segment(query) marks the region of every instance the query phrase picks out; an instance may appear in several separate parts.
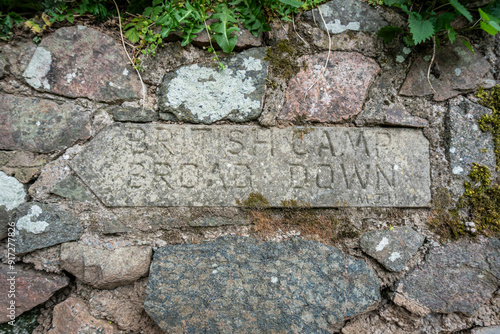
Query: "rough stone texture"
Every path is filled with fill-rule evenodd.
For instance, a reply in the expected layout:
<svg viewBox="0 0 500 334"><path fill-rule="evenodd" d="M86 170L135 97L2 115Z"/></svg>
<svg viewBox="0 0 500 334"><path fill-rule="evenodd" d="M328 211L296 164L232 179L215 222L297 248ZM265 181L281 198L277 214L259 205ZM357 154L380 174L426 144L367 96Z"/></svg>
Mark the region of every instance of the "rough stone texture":
<svg viewBox="0 0 500 334"><path fill-rule="evenodd" d="M9 226L8 225L10 221L10 214L6 209L4 205L0 206L0 240L2 240L8 236L8 230Z"/></svg>
<svg viewBox="0 0 500 334"><path fill-rule="evenodd" d="M380 43L384 43L377 36L371 33L346 31L338 34L330 34L330 38L324 30L315 26L311 26L307 31L309 34L313 44L320 48L335 51L343 51L358 52L366 56L375 57L378 49L382 49Z"/></svg>
<svg viewBox="0 0 500 334"><path fill-rule="evenodd" d="M433 97L435 101L443 101L460 94L473 91L484 85L485 79L491 79L487 76L491 66L477 50L473 53L469 50L461 43L455 43L451 46L442 46L440 51L436 55L430 78L431 83L436 92ZM411 67L401 88L400 94L406 96L424 96L433 94L433 90L429 85L427 79L427 74L429 63L431 57L428 55L419 57Z"/></svg>
<svg viewBox="0 0 500 334"><path fill-rule="evenodd" d="M66 198L77 201L83 201L81 202L89 201L93 201L93 197L89 191L86 187L77 177L71 174L64 179L58 183L51 189L51 193Z"/></svg>
<svg viewBox="0 0 500 334"><path fill-rule="evenodd" d="M415 116L413 116L409 113L401 109L389 108L383 108L377 109L371 108L360 113L356 119L354 123L358 126L375 125L384 125L399 126L420 128L425 127L428 123L428 121L422 118Z"/></svg>
<svg viewBox="0 0 500 334"><path fill-rule="evenodd" d="M0 171L0 206L4 206L8 210L12 210L16 208L20 205L25 202L26 193L23 185L16 178L8 176L3 172Z"/></svg>
<svg viewBox="0 0 500 334"><path fill-rule="evenodd" d="M238 219L222 217L213 216L211 217L202 217L189 221L189 225L193 227L213 227L217 226L236 225L245 225L249 223L249 220L241 218Z"/></svg>
<svg viewBox="0 0 500 334"><path fill-rule="evenodd" d="M158 113L152 110L148 109L129 107L117 107L112 111L113 119L119 122L139 122L141 123L158 121L159 117Z"/></svg>
<svg viewBox="0 0 500 334"><path fill-rule="evenodd" d="M47 334L68 334L72 333L79 334L114 334L123 333L117 329L116 325L110 323L104 320L94 318L89 312L87 305L83 299L76 297L70 297L54 307L52 327L53 327Z"/></svg>
<svg viewBox="0 0 500 334"><path fill-rule="evenodd" d="M2 55L8 66L6 66L5 70L9 69L9 72L17 78L22 78L22 75L29 63L37 47L31 40L27 42L20 42L11 44L7 44L3 45L0 51Z"/></svg>
<svg viewBox="0 0 500 334"><path fill-rule="evenodd" d="M374 258L388 269L397 272L404 270L407 262L418 251L419 247L423 244L425 237L421 234L408 227L398 227L391 230L379 231L371 231L362 235L360 239L360 245L362 250L369 255Z"/></svg>
<svg viewBox="0 0 500 334"><path fill-rule="evenodd" d="M16 254L22 254L27 253L37 249L40 249L65 242L79 239L82 233L82 227L78 219L77 219L67 212L60 211L52 205L33 202L21 205L17 209L14 220L16 223Z"/></svg>
<svg viewBox="0 0 500 334"><path fill-rule="evenodd" d="M0 138L0 149L14 150L19 149L44 153L63 149L79 140L90 137L90 112L84 108L69 102L62 103L38 98L31 98L0 94L0 130L2 134Z"/></svg>
<svg viewBox="0 0 500 334"><path fill-rule="evenodd" d="M43 166L47 163L48 159L47 155L41 155L26 151L9 151L9 154L5 158L5 160L1 159L0 164L1 165L0 169L9 175L13 176L21 182L23 183L27 183L31 181L39 175Z"/></svg>
<svg viewBox="0 0 500 334"><path fill-rule="evenodd" d="M471 334L496 334L500 333L500 326L492 326L494 327L476 328L471 331Z"/></svg>
<svg viewBox="0 0 500 334"><path fill-rule="evenodd" d="M458 312L469 316L473 314L485 303L489 300L498 288L500 280L500 240L491 238L487 239L481 238L478 243L464 240L448 244L438 249L433 249L428 256L425 264L408 275L397 284L394 302L405 307L407 302L420 306L422 310L426 310L438 313L447 313Z"/></svg>
<svg viewBox="0 0 500 334"><path fill-rule="evenodd" d="M496 160L492 136L490 132L483 132L479 129L477 121L483 114L491 114L491 109L486 108L461 97L450 101L449 107L449 130L448 157L450 165L450 171L452 175L452 183L450 188L456 197L463 193L463 182L467 180L473 163L477 163L488 167L494 174L496 166Z"/></svg>
<svg viewBox="0 0 500 334"><path fill-rule="evenodd" d="M15 319L15 325L13 326L7 323L0 325L0 334L33 334L33 332L38 326L37 317L39 316L40 312L39 308L36 308L24 313Z"/></svg>
<svg viewBox="0 0 500 334"><path fill-rule="evenodd" d="M357 0L350 0L346 1L331 1L324 4L313 10L307 12L303 15L312 22L315 15L315 21L319 24L322 29L327 30L333 34L338 34L347 30L356 31L362 31L376 33L382 27L389 25L378 12L371 6L365 2ZM319 12L320 11L326 23L326 28Z"/></svg>
<svg viewBox="0 0 500 334"><path fill-rule="evenodd" d="M140 247L125 247L112 250L107 250L99 249L76 243L66 243L61 246L61 267L65 270L71 273L85 283L98 288L109 289L134 282L148 273L152 252L152 248L148 246Z"/></svg>
<svg viewBox="0 0 500 334"><path fill-rule="evenodd" d="M308 128L264 129L252 126L220 126L216 128L201 126L118 124L100 132L88 146L71 161L70 165L78 175L107 206L237 206L237 200L245 200L253 193L258 193L268 199L270 206L282 206L282 201L292 199L308 203L314 207L356 206L389 206L420 207L429 205L430 197L429 144L420 131L411 129L349 128Z"/></svg>
<svg viewBox="0 0 500 334"><path fill-rule="evenodd" d="M142 87L135 72L129 64L121 46L110 37L94 29L83 26L62 27L52 34L44 38L37 48L30 62L23 75L27 82L35 89L71 97L85 97L93 100L109 102L140 99Z"/></svg>
<svg viewBox="0 0 500 334"><path fill-rule="evenodd" d="M167 120L173 120L209 124L224 119L240 122L256 119L260 115L262 102L265 90L268 62L263 60L266 48L255 48L243 52L233 57L227 58L222 61L227 67L221 71L214 67L214 63L198 64L182 67L165 75L159 94L159 100L160 118Z"/></svg>
<svg viewBox="0 0 500 334"><path fill-rule="evenodd" d="M286 93L286 101L282 111L279 116L280 119L291 120L328 122L340 122L348 119L358 114L361 110L370 85L380 69L376 62L371 59L354 52L331 52L326 71L324 67L329 52L324 52L319 54L302 56L298 60L298 64L305 64L305 68L289 81Z"/></svg>
<svg viewBox="0 0 500 334"><path fill-rule="evenodd" d="M33 270L21 265L8 266L4 264L0 264L0 279L2 283L0 286L0 302L3 306L0 310L0 324L12 320L9 317L10 314L7 308L10 304L11 298L9 298L10 282L6 280L15 275L15 315L18 316L25 312L46 301L58 290L68 285L69 281L67 277L58 275L50 274Z"/></svg>
<svg viewBox="0 0 500 334"><path fill-rule="evenodd" d="M164 331L171 333L189 332L194 333L268 333L272 332L303 333L331 333L331 328L349 318L373 308L380 299L378 278L365 262L340 253L336 248L315 242L294 239L279 243L273 242L259 242L251 238L230 237L218 239L212 243L164 247L155 252L146 294L145 309Z"/></svg>
<svg viewBox="0 0 500 334"><path fill-rule="evenodd" d="M5 73L5 67L7 63L6 62L6 61L0 53L0 79L4 77Z"/></svg>

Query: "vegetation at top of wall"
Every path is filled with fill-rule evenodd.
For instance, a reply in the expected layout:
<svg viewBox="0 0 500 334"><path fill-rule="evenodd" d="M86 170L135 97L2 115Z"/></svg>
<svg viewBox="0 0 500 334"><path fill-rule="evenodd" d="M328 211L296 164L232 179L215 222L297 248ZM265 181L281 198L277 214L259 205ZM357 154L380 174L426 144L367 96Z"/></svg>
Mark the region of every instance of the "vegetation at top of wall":
<svg viewBox="0 0 500 334"><path fill-rule="evenodd" d="M390 42L398 36L402 36L403 40L407 46L412 46L417 45L431 39L439 46L440 39L447 39L452 43L458 38L461 31L476 29L480 29L492 35L496 35L500 29L500 0L493 0L486 7L474 9L467 8L467 4L471 1L457 0L422 0L418 1L406 0L370 0L372 4L380 4L401 9L408 17L405 27L388 26L381 28L377 33L379 37L383 38L385 42ZM465 27L458 29L457 27L460 19L464 19L469 22ZM462 38L462 42L472 51L472 47L466 39Z"/></svg>
<svg viewBox="0 0 500 334"><path fill-rule="evenodd" d="M476 95L480 99L480 103L488 108L492 109L492 113L484 115L478 120L479 127L482 131L487 132L491 132L493 137L494 145L494 149L496 157L496 170L500 172L500 86L496 85L495 87L488 92L481 87Z"/></svg>

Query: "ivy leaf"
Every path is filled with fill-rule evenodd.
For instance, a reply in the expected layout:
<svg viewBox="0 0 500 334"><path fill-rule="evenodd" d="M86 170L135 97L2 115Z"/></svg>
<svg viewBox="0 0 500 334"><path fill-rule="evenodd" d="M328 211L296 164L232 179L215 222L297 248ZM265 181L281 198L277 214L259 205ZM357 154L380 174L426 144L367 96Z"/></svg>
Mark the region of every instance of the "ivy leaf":
<svg viewBox="0 0 500 334"><path fill-rule="evenodd" d="M377 33L377 36L383 39L385 43L389 43L395 39L397 35L403 32L403 29L399 27L393 26L387 26L380 28Z"/></svg>
<svg viewBox="0 0 500 334"><path fill-rule="evenodd" d="M410 32L412 33L413 39L416 45L429 39L433 36L435 32L434 27L431 20L422 20L422 17L417 13L412 12L409 18L408 23L409 21Z"/></svg>
<svg viewBox="0 0 500 334"><path fill-rule="evenodd" d="M304 3L300 1L296 0L279 0L280 2L293 7L295 8L299 8L303 6Z"/></svg>
<svg viewBox="0 0 500 334"><path fill-rule="evenodd" d="M470 12L468 11L466 7L461 4L458 0L450 0L450 4L461 14L470 22L472 22L472 16Z"/></svg>

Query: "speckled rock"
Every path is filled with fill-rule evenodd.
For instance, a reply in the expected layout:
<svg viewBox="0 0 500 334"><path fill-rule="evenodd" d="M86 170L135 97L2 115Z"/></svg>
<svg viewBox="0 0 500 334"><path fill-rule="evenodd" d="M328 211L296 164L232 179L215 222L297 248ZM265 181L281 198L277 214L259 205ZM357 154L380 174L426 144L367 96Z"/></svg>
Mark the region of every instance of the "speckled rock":
<svg viewBox="0 0 500 334"><path fill-rule="evenodd" d="M9 278L15 276L15 306L15 315L18 316L27 311L44 302L50 298L55 292L68 285L69 279L65 276L50 274L44 272L33 270L21 265L15 265L11 267L8 265L0 264L0 279L2 283L0 286L0 303L4 306L0 310L0 324L11 320L9 306L13 299L9 297L11 286Z"/></svg>
<svg viewBox="0 0 500 334"><path fill-rule="evenodd" d="M500 281L500 240L491 238L487 239L482 238L476 244L468 240L463 240L445 245L437 249L433 249L428 256L424 265L416 269L396 284L396 291L393 301L398 304L412 310L408 305L413 305L413 309L420 309L420 315L431 312L442 313L458 312L469 316L473 314L492 297L493 293L498 289Z"/></svg>
<svg viewBox="0 0 500 334"><path fill-rule="evenodd" d="M5 74L5 67L7 63L6 62L6 61L2 55L0 53L0 78L3 78Z"/></svg>
<svg viewBox="0 0 500 334"><path fill-rule="evenodd" d="M356 126L379 125L384 125L399 126L420 128L425 127L428 123L428 121L420 117L414 116L407 112L401 109L397 108L386 108L379 106L379 108L372 108L365 110L359 114L355 121Z"/></svg>
<svg viewBox="0 0 500 334"><path fill-rule="evenodd" d="M73 200L78 201L92 201L93 198L90 192L82 182L74 175L70 174L64 179L55 185L50 191L52 193L59 196Z"/></svg>
<svg viewBox="0 0 500 334"><path fill-rule="evenodd" d="M20 42L9 44L2 45L2 47L0 51L3 57L6 62L5 73L9 72L17 78L22 78L22 75L29 63L37 47L31 40L26 42Z"/></svg>
<svg viewBox="0 0 500 334"><path fill-rule="evenodd" d="M25 202L26 193L23 185L15 177L11 177L0 171L0 206L4 206L8 210L12 210L16 208L20 205Z"/></svg>
<svg viewBox="0 0 500 334"><path fill-rule="evenodd" d="M462 194L464 189L463 182L468 180L467 176L471 169L473 163L477 163L488 167L494 174L496 165L496 161L492 136L490 132L483 132L479 129L477 121L483 114L491 114L491 109L486 108L461 97L449 101L449 133L448 154L450 166L450 171L452 175L452 183L450 189L455 196Z"/></svg>
<svg viewBox="0 0 500 334"><path fill-rule="evenodd" d="M2 240L8 236L8 230L9 226L8 225L10 221L10 214L6 209L4 205L0 206L0 240Z"/></svg>
<svg viewBox="0 0 500 334"><path fill-rule="evenodd" d="M112 111L112 115L114 120L120 122L137 122L141 123L158 121L159 117L157 112L153 110L140 108L130 107L117 107Z"/></svg>
<svg viewBox="0 0 500 334"><path fill-rule="evenodd" d="M10 154L6 157L5 162L0 162L1 167L0 168L3 171L7 174L13 176L17 179L22 183L27 183L39 176L42 169L49 159L46 155L41 155L26 151L9 151Z"/></svg>
<svg viewBox="0 0 500 334"><path fill-rule="evenodd" d="M485 60L483 55L477 50L473 53L461 43L455 43L451 46L442 46L440 51L436 55L430 78L431 83L436 92L434 93L432 89L428 84L427 75L429 63L431 59L432 50L431 50L417 59L410 69L404 82L400 90L400 94L406 96L424 96L434 94L434 100L437 101L443 101L460 94L476 90L492 79L487 75L491 67L488 61Z"/></svg>
<svg viewBox="0 0 500 334"><path fill-rule="evenodd" d="M37 48L29 64L22 75L30 86L36 89L70 97L85 97L93 100L109 102L140 99L142 87L135 72L130 65L121 45L112 38L94 29L83 26L62 27L52 34L44 38Z"/></svg>
<svg viewBox="0 0 500 334"><path fill-rule="evenodd" d="M61 246L61 267L75 276L85 283L101 289L111 289L121 285L132 283L142 277L147 275L152 253L152 248L148 246L138 247L134 246L121 248L110 250L99 249L76 243L66 243Z"/></svg>
<svg viewBox="0 0 500 334"><path fill-rule="evenodd" d="M170 246L158 249L155 253L146 292L145 309L164 331L171 333L286 333L331 333L331 329L343 320L372 309L380 300L379 283L375 273L361 260L357 260L340 252L336 248L316 242L293 239L283 242L260 242L254 239L239 237L225 237L211 243Z"/></svg>
<svg viewBox="0 0 500 334"><path fill-rule="evenodd" d="M407 262L415 255L419 248L423 243L425 237L421 234L408 227L398 227L391 230L379 231L371 231L362 235L360 239L360 245L362 250L369 255L374 258L389 270L397 272L404 270Z"/></svg>
<svg viewBox="0 0 500 334"><path fill-rule="evenodd" d="M0 334L32 334L34 330L38 327L39 323L38 323L37 319L40 314L40 308L38 307L24 313L15 319L15 325L13 326L7 323L0 325Z"/></svg>
<svg viewBox="0 0 500 334"><path fill-rule="evenodd" d="M262 101L265 89L268 63L263 60L266 48L255 48L243 52L235 56L223 60L226 68L220 71L213 62L205 64L196 64L182 67L165 75L159 94L160 119L209 124L223 119L239 122L251 120L258 118L261 112Z"/></svg>
<svg viewBox="0 0 500 334"><path fill-rule="evenodd" d="M471 330L471 334L499 334L500 332L500 326L493 326L491 327L475 328Z"/></svg>
<svg viewBox="0 0 500 334"><path fill-rule="evenodd" d="M345 1L330 1L304 14L307 20L314 21L313 16L322 29L327 30L333 34L338 34L347 30L356 31L362 31L376 33L382 27L389 25L380 14L376 11L375 7L371 6L365 2L358 0L349 0ZM326 28L319 12L320 11L326 23Z"/></svg>
<svg viewBox="0 0 500 334"><path fill-rule="evenodd" d="M58 210L52 205L32 202L21 205L17 209L14 220L16 223L16 254L23 254L35 250L78 239L82 233L82 227L79 221L69 213Z"/></svg>
<svg viewBox="0 0 500 334"><path fill-rule="evenodd" d="M84 108L69 102L59 104L54 101L0 94L0 133L0 149L14 150L18 149L44 153L63 149L80 139L87 139L90 135L90 112Z"/></svg>
<svg viewBox="0 0 500 334"><path fill-rule="evenodd" d="M209 217L202 217L189 221L189 225L193 227L212 227L217 226L238 225L245 225L249 223L249 219L239 218L230 218L222 217L213 216Z"/></svg>
<svg viewBox="0 0 500 334"><path fill-rule="evenodd" d="M123 333L113 324L104 320L94 318L90 313L88 307L83 299L76 297L70 297L54 307L53 315L52 328L47 334L68 334L72 333L77 334L90 334L94 333L105 334L114 334Z"/></svg>
<svg viewBox="0 0 500 334"><path fill-rule="evenodd" d="M328 56L328 51L314 55L307 55L299 58L298 63L305 64L305 68L289 81L286 93L286 101L279 118L285 120L293 120L327 122L340 122L348 119L361 112L364 101L367 96L368 89L380 69L377 63L373 60L355 52L331 52L326 71L324 67Z"/></svg>

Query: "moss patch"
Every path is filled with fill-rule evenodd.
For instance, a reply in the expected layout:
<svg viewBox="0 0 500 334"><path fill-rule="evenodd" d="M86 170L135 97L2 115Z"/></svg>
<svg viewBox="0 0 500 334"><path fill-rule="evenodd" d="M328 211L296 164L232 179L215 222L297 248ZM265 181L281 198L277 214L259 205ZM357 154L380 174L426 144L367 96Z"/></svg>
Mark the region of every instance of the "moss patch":
<svg viewBox="0 0 500 334"><path fill-rule="evenodd" d="M297 58L299 58L303 53L298 46L293 44L288 40L281 40L277 45L270 48L266 51L266 55L264 60L269 61L271 66L272 72L275 76L288 80L290 79L299 72L301 68L297 62Z"/></svg>
<svg viewBox="0 0 500 334"><path fill-rule="evenodd" d="M480 103L485 106L493 110L492 114L488 115L483 115L478 121L479 127L482 131L487 132L491 132L493 137L495 150L497 171L500 171L500 86L496 85L495 87L488 92L481 88L480 88L476 96L481 99Z"/></svg>
<svg viewBox="0 0 500 334"><path fill-rule="evenodd" d="M238 206L242 206L246 208L265 208L270 206L268 201L262 194L258 193L251 193L248 197L247 199L243 200L236 199L236 203Z"/></svg>

